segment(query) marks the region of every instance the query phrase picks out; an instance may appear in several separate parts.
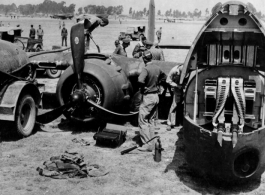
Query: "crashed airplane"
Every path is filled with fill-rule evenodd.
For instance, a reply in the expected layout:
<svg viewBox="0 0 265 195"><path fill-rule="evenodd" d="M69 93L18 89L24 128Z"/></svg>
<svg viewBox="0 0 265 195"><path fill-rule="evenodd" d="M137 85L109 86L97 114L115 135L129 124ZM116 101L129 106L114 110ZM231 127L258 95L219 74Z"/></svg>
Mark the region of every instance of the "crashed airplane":
<svg viewBox="0 0 265 195"><path fill-rule="evenodd" d="M259 178L264 171L265 165L265 102L264 91L265 87L264 82L265 60L265 31L264 27L257 17L253 14L245 4L237 1L230 1L221 6L202 27L190 48L186 58L180 80L181 83L186 86L184 101L185 106L184 113L184 122L183 120L186 159L190 167L194 170L204 175L229 182L246 181L255 178Z"/></svg>

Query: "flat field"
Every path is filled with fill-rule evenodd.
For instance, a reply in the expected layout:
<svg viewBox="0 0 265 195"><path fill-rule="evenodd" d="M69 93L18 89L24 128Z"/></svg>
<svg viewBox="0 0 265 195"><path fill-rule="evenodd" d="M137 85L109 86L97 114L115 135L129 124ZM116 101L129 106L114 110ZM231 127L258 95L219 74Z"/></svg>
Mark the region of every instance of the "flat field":
<svg viewBox="0 0 265 195"><path fill-rule="evenodd" d="M183 143L183 130L180 128L175 128L170 131L166 131L164 124L159 125L160 129L156 129L156 134L160 136L164 150L162 154L162 161L158 163L153 161L153 153L141 153L134 151L126 155L120 155L121 151L133 145L135 136L139 133L137 128L129 124L121 124L128 130L126 141L121 147L115 149L96 146L93 137L96 130L94 125L88 124L76 124L68 121L62 116L53 122L43 126L36 125L36 133L27 138L19 139L7 132L10 129L4 129L5 123L1 123L0 139L0 195L80 195L84 194L113 195L123 194L134 195L139 194L158 195L163 194L167 195L176 194L247 194L260 195L265 194L265 176L264 173L260 181L255 181L249 184L241 186L225 186L218 184L214 184L195 174L190 170L185 161L185 149ZM80 179L68 179L58 180L40 176L36 170L37 167L41 165L52 156L59 155L68 149L75 150L85 156L85 162L92 163L97 163L106 167L109 172L108 175L100 177L91 177ZM0 17L4 24L10 23L11 27L19 24L24 29L23 36L28 36L31 23L36 27L41 24L44 30L44 49L50 49L54 45L61 45L61 40L59 26L59 20L44 18L27 18L13 19ZM165 43L191 44L196 35L203 23L199 22L171 23L165 23L162 21L157 21L156 28L163 27L162 41ZM147 21L122 21L122 24L115 20L111 20L109 25L103 28L98 28L93 33L94 39L101 48L103 53L112 53L114 49L114 41L118 36L121 31L125 31L127 27L147 25ZM183 62L187 53L187 50L164 50L166 60L170 61ZM46 90L51 93L54 93L58 79L52 79L42 78L38 81L46 84ZM84 138L90 142L90 146L82 146L71 141L75 138L79 139ZM70 32L70 27L74 24L74 20L65 20L68 31ZM138 42L132 42L127 51L130 57L134 46ZM91 51L96 51L96 48L91 41L92 46ZM163 123L163 119L159 121Z"/></svg>

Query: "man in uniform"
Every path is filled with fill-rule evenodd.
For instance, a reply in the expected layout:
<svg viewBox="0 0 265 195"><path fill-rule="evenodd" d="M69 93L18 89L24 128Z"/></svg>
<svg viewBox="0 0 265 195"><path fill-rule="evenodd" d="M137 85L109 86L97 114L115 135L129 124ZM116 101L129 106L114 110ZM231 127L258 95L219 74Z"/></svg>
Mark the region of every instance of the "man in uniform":
<svg viewBox="0 0 265 195"><path fill-rule="evenodd" d="M162 34L162 28L161 26L159 30L157 30L156 35L157 35L158 43L160 43Z"/></svg>
<svg viewBox="0 0 265 195"><path fill-rule="evenodd" d="M126 49L130 44L130 40L125 38L125 39L122 40L122 46L119 46L121 47L116 48L114 52L119 55L121 55L127 57L127 54ZM117 49L117 52L116 50Z"/></svg>
<svg viewBox="0 0 265 195"><path fill-rule="evenodd" d="M183 91L182 87L179 83L180 77L182 71L183 65L177 65L171 69L167 77L166 82L170 85L174 95L173 96L173 101L168 115L167 124L167 130L170 131L172 126L173 126L173 121L175 121L175 125L178 126L181 124L182 117L182 101ZM177 118L176 116L177 114Z"/></svg>
<svg viewBox="0 0 265 195"><path fill-rule="evenodd" d="M164 54L162 49L159 49L152 45L154 44L151 42L149 43L147 40L147 50L148 48L151 52L153 57L153 60L164 61L165 61L165 59Z"/></svg>
<svg viewBox="0 0 265 195"><path fill-rule="evenodd" d="M132 56L135 58L139 58L143 55L142 54L146 49L146 37L142 37L141 41L136 45L133 51Z"/></svg>
<svg viewBox="0 0 265 195"><path fill-rule="evenodd" d="M113 53L113 54L117 54L121 51L119 50L122 49L120 43L120 41L119 40L115 40L115 42L114 43L116 48L115 49Z"/></svg>
<svg viewBox="0 0 265 195"><path fill-rule="evenodd" d="M65 29L65 25L63 25L63 27L61 31L62 41L62 47L64 42L65 42L65 46L67 47L67 40L68 32L66 28Z"/></svg>
<svg viewBox="0 0 265 195"><path fill-rule="evenodd" d="M140 106L139 111L138 121L140 133L141 141L145 143L154 137L154 121L156 116L157 108L159 101L158 92L159 94L159 83L166 81L166 75L156 64L151 62L152 60L152 53L149 51L145 51L143 54L143 59L146 66L142 70L138 78L138 82L140 86L140 91L143 95ZM154 143L150 142L143 146L138 148L138 150L147 152L151 152L154 147Z"/></svg>
<svg viewBox="0 0 265 195"><path fill-rule="evenodd" d="M41 25L39 25L39 29L37 29L37 33L38 39L43 39L44 32L42 28L41 29Z"/></svg>
<svg viewBox="0 0 265 195"><path fill-rule="evenodd" d="M103 16L96 16L84 14L77 17L77 23L84 21L86 18L89 22L88 26L88 30L85 31L85 46L86 50L89 50L90 44L90 39L93 39L92 32L93 30L99 26L103 27L109 24L109 20Z"/></svg>
<svg viewBox="0 0 265 195"><path fill-rule="evenodd" d="M34 28L33 29L33 25L31 25L31 27L30 31L29 36L31 39L35 39L35 36L36 32Z"/></svg>

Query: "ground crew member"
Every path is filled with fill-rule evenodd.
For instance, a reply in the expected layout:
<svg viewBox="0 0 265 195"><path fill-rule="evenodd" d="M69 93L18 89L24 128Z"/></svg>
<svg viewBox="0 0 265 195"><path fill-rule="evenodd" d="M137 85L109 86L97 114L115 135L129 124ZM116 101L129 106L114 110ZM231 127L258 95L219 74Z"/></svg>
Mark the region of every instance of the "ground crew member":
<svg viewBox="0 0 265 195"><path fill-rule="evenodd" d="M44 32L42 28L41 29L41 25L39 25L39 29L37 29L37 33L38 39L43 39Z"/></svg>
<svg viewBox="0 0 265 195"><path fill-rule="evenodd" d="M85 15L81 15L81 17L80 15L78 19L77 17L77 23L81 22L85 19L88 19L89 21L89 26L87 30L85 32L85 46L86 50L89 50L90 48L90 39L93 39L92 32L93 30L99 26L105 27L104 26L108 25L109 21L108 19L100 16L97 17L95 16L87 18L87 16Z"/></svg>
<svg viewBox="0 0 265 195"><path fill-rule="evenodd" d="M147 49L151 51L153 57L152 58L153 60L164 61L165 61L164 55L162 50L160 49L154 48L156 47L152 45L154 44L150 41L146 41L146 49Z"/></svg>
<svg viewBox="0 0 265 195"><path fill-rule="evenodd" d="M157 35L158 43L160 43L162 34L162 28L161 26L159 30L157 30L156 35Z"/></svg>
<svg viewBox="0 0 265 195"><path fill-rule="evenodd" d="M158 92L159 94L159 84L166 81L166 75L156 64L152 62L152 53L149 51L145 51L143 54L143 59L146 66L142 70L138 78L138 82L140 86L140 91L143 97L142 98L139 110L138 122L141 140L144 144L149 140L154 137L154 121L157 114L156 114L159 101ZM138 150L147 152L151 152L153 150L154 144L150 142L149 143L138 148Z"/></svg>
<svg viewBox="0 0 265 195"><path fill-rule="evenodd" d="M120 44L120 41L119 40L115 40L115 42L114 43L116 48L115 49L113 53L113 54L117 54L121 51L119 50L122 49L122 48Z"/></svg>
<svg viewBox="0 0 265 195"><path fill-rule="evenodd" d="M142 37L141 41L136 45L132 53L132 56L135 58L139 58L143 55L142 54L146 49L146 37Z"/></svg>
<svg viewBox="0 0 265 195"><path fill-rule="evenodd" d="M63 27L61 31L62 41L62 47L65 40L65 45L67 48L67 40L68 32L66 28L65 29L65 25L63 25Z"/></svg>
<svg viewBox="0 0 265 195"><path fill-rule="evenodd" d="M173 121L175 120L175 126L179 126L182 123L183 115L182 111L183 107L182 103L183 99L183 91L182 87L179 83L180 77L182 71L183 65L177 65L171 69L167 77L166 82L170 85L174 95L173 96L173 101L168 115L167 124L167 130L170 131L173 125Z"/></svg>
<svg viewBox="0 0 265 195"><path fill-rule="evenodd" d="M32 27L34 26L32 24L31 27L30 31L29 36L31 39L35 39L36 30Z"/></svg>
<svg viewBox="0 0 265 195"><path fill-rule="evenodd" d="M117 51L116 54L121 55L127 57L127 54L126 49L130 44L130 40L125 38L125 39L122 40L122 46L117 49L116 47ZM115 49L114 53L116 51Z"/></svg>

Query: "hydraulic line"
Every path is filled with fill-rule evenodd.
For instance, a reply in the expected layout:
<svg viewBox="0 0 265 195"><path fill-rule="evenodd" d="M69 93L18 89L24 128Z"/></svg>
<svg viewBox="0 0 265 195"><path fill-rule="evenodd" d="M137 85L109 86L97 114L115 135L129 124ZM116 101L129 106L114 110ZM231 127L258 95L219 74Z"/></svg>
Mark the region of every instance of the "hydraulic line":
<svg viewBox="0 0 265 195"><path fill-rule="evenodd" d="M213 118L212 122L215 129L216 129L217 125L218 125L217 120L219 116L222 112L224 108L226 101L228 97L230 86L230 78L218 78L218 85L217 98L216 107Z"/></svg>
<svg viewBox="0 0 265 195"><path fill-rule="evenodd" d="M232 78L231 81L231 90L235 100L236 106L240 120L239 121L239 131L241 132L243 131L245 115L246 107L245 96L243 88L243 79L241 78Z"/></svg>

